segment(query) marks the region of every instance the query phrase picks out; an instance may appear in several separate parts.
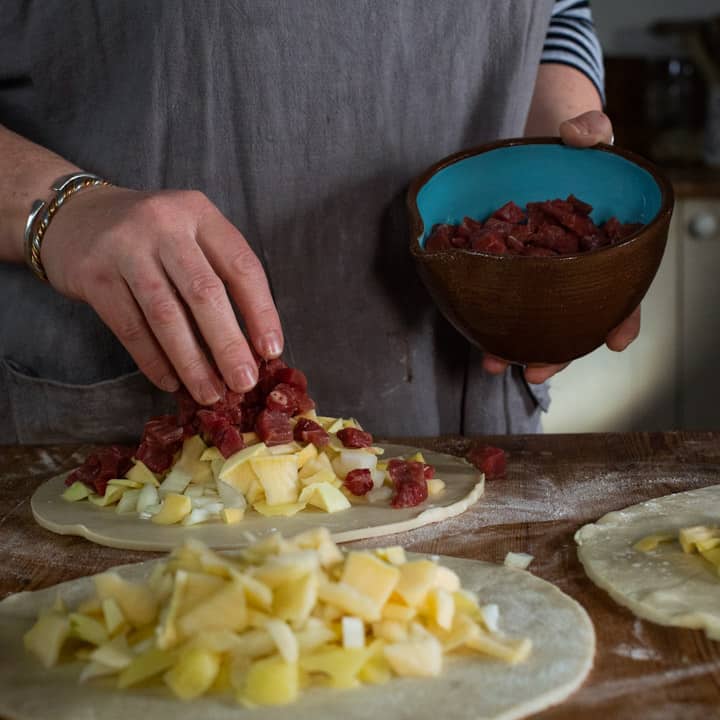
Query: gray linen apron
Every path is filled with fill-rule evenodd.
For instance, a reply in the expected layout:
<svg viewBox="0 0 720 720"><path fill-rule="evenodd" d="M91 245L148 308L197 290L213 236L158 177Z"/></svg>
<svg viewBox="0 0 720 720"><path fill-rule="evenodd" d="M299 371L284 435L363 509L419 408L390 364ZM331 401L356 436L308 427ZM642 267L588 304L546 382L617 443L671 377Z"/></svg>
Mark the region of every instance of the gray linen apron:
<svg viewBox="0 0 720 720"><path fill-rule="evenodd" d="M410 179L434 161L463 147L522 133L553 0L152 0L37 1L4 0L0 23L0 123L120 185L138 188L199 188L243 231L267 269L286 335L286 360L309 374L311 392L323 414L354 415L378 435L535 432L548 401L546 388L529 388L517 368L497 378L482 372L481 357L439 315L417 278L408 253L404 193ZM162 412L171 398L153 389L89 307L67 300L35 280L23 266L0 265L0 442L133 441L148 416Z"/></svg>

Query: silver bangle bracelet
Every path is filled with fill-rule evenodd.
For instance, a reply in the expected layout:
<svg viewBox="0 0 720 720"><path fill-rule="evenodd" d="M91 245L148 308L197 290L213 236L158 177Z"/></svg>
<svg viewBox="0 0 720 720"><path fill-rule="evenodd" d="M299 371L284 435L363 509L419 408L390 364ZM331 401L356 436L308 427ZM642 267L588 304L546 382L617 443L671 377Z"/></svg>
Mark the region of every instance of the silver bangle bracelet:
<svg viewBox="0 0 720 720"><path fill-rule="evenodd" d="M25 256L26 262L35 275L46 283L48 279L41 260L40 253L44 236L52 219L61 206L74 194L86 188L101 185L109 185L108 181L92 173L78 172L60 178L54 182L51 188L56 194L49 203L42 200L35 200L32 205L31 210L25 225L24 238Z"/></svg>

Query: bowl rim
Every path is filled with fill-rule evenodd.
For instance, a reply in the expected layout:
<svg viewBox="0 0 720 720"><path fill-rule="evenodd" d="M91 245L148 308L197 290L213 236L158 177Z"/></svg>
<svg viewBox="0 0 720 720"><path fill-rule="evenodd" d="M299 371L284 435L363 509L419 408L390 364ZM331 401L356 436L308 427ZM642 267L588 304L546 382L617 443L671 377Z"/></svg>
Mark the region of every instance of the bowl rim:
<svg viewBox="0 0 720 720"><path fill-rule="evenodd" d="M674 205L674 190L669 180L657 165L631 150L604 143L576 149L591 149L617 155L647 171L659 187L661 194L660 208L654 218L621 242L614 245L576 253L569 253L554 257L540 256L530 256L490 253L483 251L454 248L446 250L441 253L428 253L419 245L419 239L426 230L417 205L417 195L425 184L440 171L464 159L502 148L523 145L561 145L569 148L559 137L544 136L528 138L522 137L504 139L460 150L435 162L411 181L406 196L406 203L411 223L410 252L416 259L426 261L430 258L458 259L473 256L493 259L498 262L529 261L557 262L572 260L614 250L631 244L647 230L670 220Z"/></svg>

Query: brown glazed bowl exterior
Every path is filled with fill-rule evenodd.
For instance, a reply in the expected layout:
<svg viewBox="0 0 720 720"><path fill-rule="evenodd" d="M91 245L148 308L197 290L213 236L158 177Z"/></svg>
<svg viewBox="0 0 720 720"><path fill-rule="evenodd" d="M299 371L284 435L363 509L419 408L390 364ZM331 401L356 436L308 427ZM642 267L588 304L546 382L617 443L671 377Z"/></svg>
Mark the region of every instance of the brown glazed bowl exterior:
<svg viewBox="0 0 720 720"><path fill-rule="evenodd" d="M524 144L559 143L553 138L507 140L460 152L441 160L413 181L409 189L407 199L411 230L410 248L421 278L441 312L456 329L482 350L511 362L528 365L569 362L590 352L603 344L609 332L623 321L640 303L652 282L663 256L674 202L672 187L659 170L646 160L628 151L605 145L594 146L594 150L617 154L646 170L658 184L662 198L659 213L629 239L615 246L563 257L505 256L465 250L452 250L440 253L426 253L419 241L425 230L416 201L418 193L425 183L441 169L469 157L505 146Z"/></svg>

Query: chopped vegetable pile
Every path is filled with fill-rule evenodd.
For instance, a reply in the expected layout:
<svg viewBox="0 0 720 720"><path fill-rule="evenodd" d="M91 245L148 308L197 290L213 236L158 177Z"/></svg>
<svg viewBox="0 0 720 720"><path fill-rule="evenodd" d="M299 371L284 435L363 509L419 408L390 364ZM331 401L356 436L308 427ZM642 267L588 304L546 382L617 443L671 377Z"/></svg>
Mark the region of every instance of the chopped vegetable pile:
<svg viewBox="0 0 720 720"><path fill-rule="evenodd" d="M402 547L344 552L337 547L326 530L319 528L286 540L276 533L232 557L218 554L196 541L188 542L155 567L146 583L133 583L110 571L94 577L95 593L76 608L67 610L59 599L24 636L25 647L48 668L70 659L83 661L80 682L110 676L120 690L148 682L165 685L178 698L188 701L206 694L230 696L246 706L281 705L294 702L305 688L318 685L342 689L391 681L394 676L432 677L442 673L444 654L466 650L513 664L524 661L531 651L530 639L510 639L500 632L498 605L481 606L473 593L463 589L456 573L429 559L407 560Z"/></svg>
<svg viewBox="0 0 720 720"><path fill-rule="evenodd" d="M650 552L656 549L659 544L678 541L686 554L698 554L715 568L720 576L720 528L704 526L694 526L682 529L677 533L664 533L647 536L635 543L634 549L643 552Z"/></svg>

